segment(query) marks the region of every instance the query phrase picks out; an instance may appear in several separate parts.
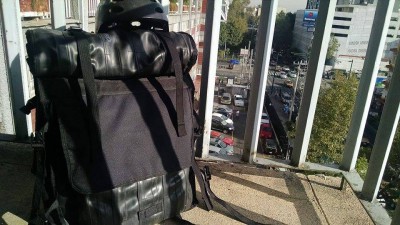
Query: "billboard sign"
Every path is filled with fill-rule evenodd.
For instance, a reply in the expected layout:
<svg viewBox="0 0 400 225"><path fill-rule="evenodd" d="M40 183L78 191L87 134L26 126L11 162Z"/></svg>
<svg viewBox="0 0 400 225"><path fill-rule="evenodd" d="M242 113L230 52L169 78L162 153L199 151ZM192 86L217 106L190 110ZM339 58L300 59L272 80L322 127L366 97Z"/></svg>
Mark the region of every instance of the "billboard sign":
<svg viewBox="0 0 400 225"><path fill-rule="evenodd" d="M314 22L310 22L308 23L303 23L303 26L306 27L315 27L315 23Z"/></svg>
<svg viewBox="0 0 400 225"><path fill-rule="evenodd" d="M315 24L318 15L318 11L316 10L305 10L304 13L303 21L306 22L314 22Z"/></svg>
<svg viewBox="0 0 400 225"><path fill-rule="evenodd" d="M240 49L240 54L241 56L248 55L249 55L249 53L248 49Z"/></svg>

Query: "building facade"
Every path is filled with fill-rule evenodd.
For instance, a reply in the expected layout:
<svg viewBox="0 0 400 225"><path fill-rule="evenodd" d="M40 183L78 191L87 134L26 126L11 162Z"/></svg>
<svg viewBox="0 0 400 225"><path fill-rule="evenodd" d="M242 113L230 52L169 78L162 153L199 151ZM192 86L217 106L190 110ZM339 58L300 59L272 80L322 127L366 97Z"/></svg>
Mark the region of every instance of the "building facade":
<svg viewBox="0 0 400 225"><path fill-rule="evenodd" d="M373 15L375 14L377 0L338 0L334 17L331 34L338 40L339 46L335 56L335 60L333 68L348 71L352 71L358 73L362 70L371 32L373 21ZM397 0L392 15L389 30L387 37L380 68L381 71L388 71L387 66L391 63L393 56L393 50L399 44L400 36L400 16L399 11L400 1ZM294 39L293 46L306 53L312 44L313 34L309 28L304 26L304 15L305 10L297 10L295 26L293 33ZM317 9L319 4L319 0L308 0L306 8L311 9Z"/></svg>

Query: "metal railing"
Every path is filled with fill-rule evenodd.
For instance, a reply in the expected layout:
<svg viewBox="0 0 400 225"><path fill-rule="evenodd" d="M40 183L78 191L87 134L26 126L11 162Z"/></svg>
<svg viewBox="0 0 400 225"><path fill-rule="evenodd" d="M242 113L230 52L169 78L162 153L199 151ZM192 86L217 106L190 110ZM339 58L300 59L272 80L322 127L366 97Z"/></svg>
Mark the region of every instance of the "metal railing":
<svg viewBox="0 0 400 225"><path fill-rule="evenodd" d="M357 177L353 179L355 165L373 91L374 82L377 75L379 62L384 48L384 44L395 0L378 1L370 40L360 82L359 89L341 164L340 169L350 184L359 182L360 192L364 199L371 203L375 200L385 167L400 114L400 67L395 67L382 116L383 119L379 127L369 164L367 175L364 182ZM309 62L309 66L299 113L291 164L298 168L302 168L306 163L306 158L321 80L333 20L336 0L320 1L318 17ZM25 53L22 30L21 30L19 5L13 0L2 0L0 9L1 16L5 19L0 23L4 32L2 43L6 60L1 61L6 67L8 76L12 78L9 84L9 89L13 91L11 99L15 124L15 132L17 136L22 137L27 136L31 131L31 122L29 117L17 113L18 107L27 101L27 71L25 63ZM251 163L255 163L260 122L265 96L265 90L268 72L278 0L263 0L261 17L257 35L256 54L253 77L252 93L250 99L245 134L243 160ZM205 23L201 92L200 101L200 115L204 122L204 133L202 157L207 157L215 79L222 0L208 0L207 5L207 11ZM65 14L68 1L52 0L52 28L65 29L65 19L69 14ZM397 207L392 224L400 224L400 207ZM86 7L86 13L88 16L90 7ZM398 57L396 65L400 65L400 57ZM178 26L182 29L182 24Z"/></svg>

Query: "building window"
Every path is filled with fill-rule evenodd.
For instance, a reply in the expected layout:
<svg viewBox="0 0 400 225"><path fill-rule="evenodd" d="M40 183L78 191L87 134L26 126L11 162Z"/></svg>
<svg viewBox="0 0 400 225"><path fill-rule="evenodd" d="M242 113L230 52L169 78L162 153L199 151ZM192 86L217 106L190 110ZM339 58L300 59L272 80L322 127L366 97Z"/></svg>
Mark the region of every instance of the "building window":
<svg viewBox="0 0 400 225"><path fill-rule="evenodd" d="M335 33L331 33L334 35L332 36L341 37L348 37L348 34Z"/></svg>
<svg viewBox="0 0 400 225"><path fill-rule="evenodd" d="M353 41L349 42L349 45L358 45L359 43L359 41Z"/></svg>
<svg viewBox="0 0 400 225"><path fill-rule="evenodd" d="M397 28L394 26L389 26L389 29L395 30Z"/></svg>
<svg viewBox="0 0 400 225"><path fill-rule="evenodd" d="M350 26L336 25L332 25L332 28L343 29L349 29L350 27Z"/></svg>
<svg viewBox="0 0 400 225"><path fill-rule="evenodd" d="M397 35L397 38L400 38L400 35Z"/></svg>
<svg viewBox="0 0 400 225"><path fill-rule="evenodd" d="M353 19L346 17L339 17L335 16L334 19L335 20L347 21L351 21Z"/></svg>
<svg viewBox="0 0 400 225"><path fill-rule="evenodd" d="M394 36L395 35L389 34L387 34L387 37L393 38Z"/></svg>
<svg viewBox="0 0 400 225"><path fill-rule="evenodd" d="M391 21L398 21L398 18L396 17L391 17Z"/></svg>
<svg viewBox="0 0 400 225"><path fill-rule="evenodd" d="M353 11L353 7L337 7L335 10L339 12L348 12L352 13Z"/></svg>

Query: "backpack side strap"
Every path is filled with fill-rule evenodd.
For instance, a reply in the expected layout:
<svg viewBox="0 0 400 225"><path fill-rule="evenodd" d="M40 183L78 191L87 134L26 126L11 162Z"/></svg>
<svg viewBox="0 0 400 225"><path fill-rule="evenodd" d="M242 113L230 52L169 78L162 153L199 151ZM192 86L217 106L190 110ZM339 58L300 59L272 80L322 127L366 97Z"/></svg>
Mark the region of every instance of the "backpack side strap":
<svg viewBox="0 0 400 225"><path fill-rule="evenodd" d="M208 210L210 210L208 204L210 204L212 210L212 207L211 198L222 206L233 216L240 221L246 224L253 225L265 225L267 224L260 223L253 220L243 215L237 211L225 201L217 197L212 191L210 185L211 175L210 170L208 166L206 166L202 169L199 168L197 163L193 158L193 161L192 166L195 172L197 178L200 184L201 191L206 204ZM209 201L209 203L206 202ZM202 190L204 189L205 191Z"/></svg>

